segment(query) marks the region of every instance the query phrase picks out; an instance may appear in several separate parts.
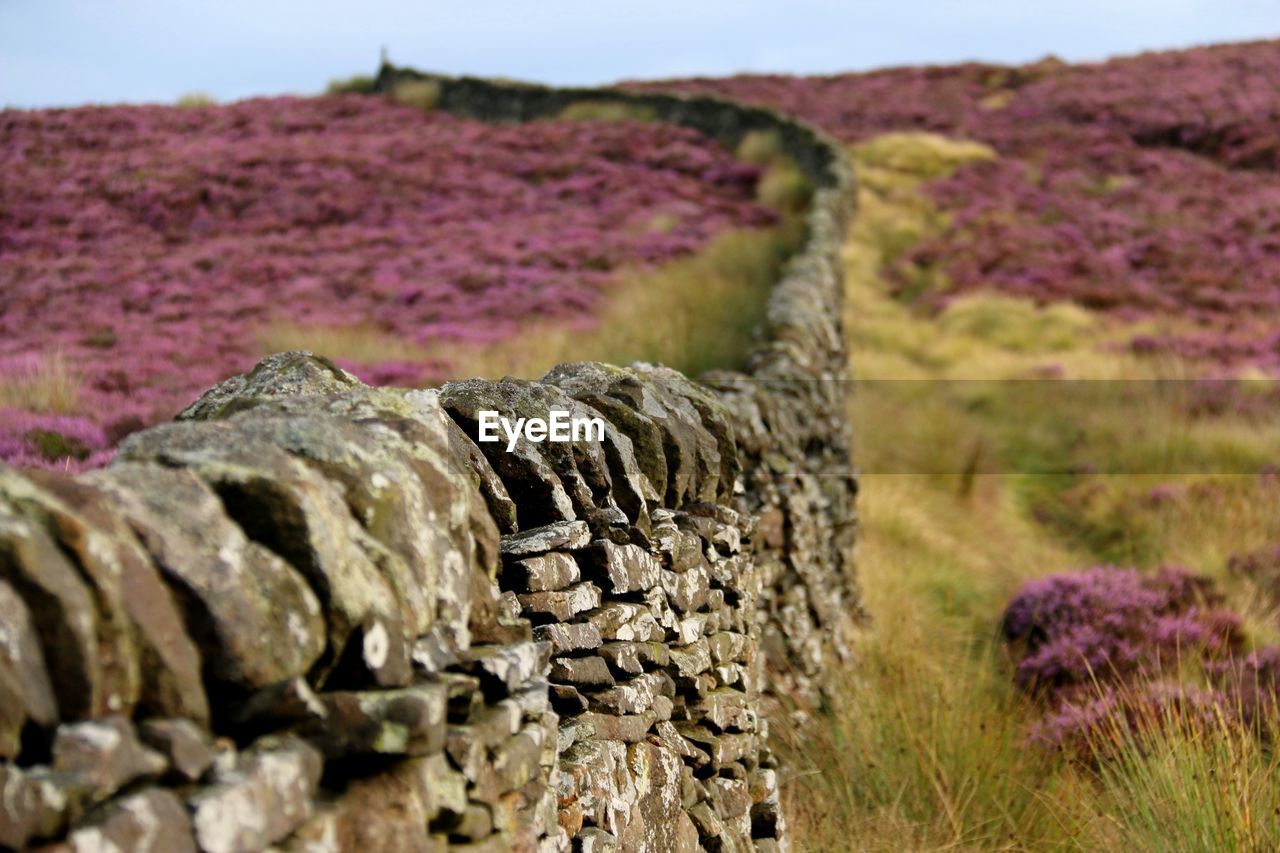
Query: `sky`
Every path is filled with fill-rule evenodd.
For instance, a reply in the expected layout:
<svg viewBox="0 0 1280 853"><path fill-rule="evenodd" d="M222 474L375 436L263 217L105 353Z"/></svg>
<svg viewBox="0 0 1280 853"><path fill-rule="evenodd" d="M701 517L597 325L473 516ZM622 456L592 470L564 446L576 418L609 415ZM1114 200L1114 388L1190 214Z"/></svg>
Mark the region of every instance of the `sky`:
<svg viewBox="0 0 1280 853"><path fill-rule="evenodd" d="M978 60L1018 63L1052 54L1075 62L1153 49L1280 36L1280 3L1275 0L953 0L774 0L647 0L643 3L566 0L449 0L347 0L0 0L0 105L26 107L125 102L168 102L197 91L223 101L258 95L317 92L331 79L375 71L383 46L393 62L439 72L500 76L559 84L592 84L627 79L751 72L826 73L894 65Z"/></svg>

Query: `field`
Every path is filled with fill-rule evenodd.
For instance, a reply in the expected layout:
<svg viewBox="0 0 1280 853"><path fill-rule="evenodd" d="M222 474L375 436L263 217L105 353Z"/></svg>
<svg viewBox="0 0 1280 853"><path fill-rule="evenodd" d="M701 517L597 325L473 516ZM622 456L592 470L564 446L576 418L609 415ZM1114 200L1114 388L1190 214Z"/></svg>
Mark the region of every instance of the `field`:
<svg viewBox="0 0 1280 853"><path fill-rule="evenodd" d="M171 417L208 386L251 366L264 353L306 346L324 352L372 383L412 385L470 372L467 357L532 329L591 330L627 282L716 245L721 256L733 233L770 230L780 216L755 200L761 169L693 132L627 117L583 117L501 129L425 110L410 94L398 100L353 95L248 101L229 105L99 107L0 113L0 416L0 460L21 464L96 465L125 433ZM767 247L752 269L771 270Z"/></svg>
<svg viewBox="0 0 1280 853"><path fill-rule="evenodd" d="M848 236L846 325L856 383L850 414L861 477L858 569L872 623L858 638L858 666L832 680L828 705L799 725L775 724L793 840L802 850L1280 850L1280 710L1280 432L1275 431L1280 335L1280 42L1162 52L1078 67L1051 60L1017 68L975 64L817 77L748 76L628 85L712 93L783 108L846 142L859 176L858 214ZM794 214L805 190L761 138L731 153L694 134L596 103L524 128L484 126L434 113L428 89L386 99L350 95L180 107L121 107L0 115L0 461L73 467L99 465L122 434L169 416L203 389L269 351L306 347L331 355L373 383L418 384L457 374L536 375L560 358L666 361L690 372L732 362L744 350L770 285L798 238Z"/></svg>
<svg viewBox="0 0 1280 853"><path fill-rule="evenodd" d="M1280 759L1274 751L1280 600L1280 486L1275 411L1274 363L1247 342L1231 315L1197 300L1191 261L1173 268L1142 263L1106 275L1090 266L1107 243L1086 228L1058 266L1044 266L1034 234L1069 234L1072 222L1038 222L1015 198L984 190L984 179L1054 155L999 139L943 136L890 117L857 134L852 110L830 129L846 134L860 179L859 214L847 243L848 326L856 384L851 416L862 477L858 571L874 623L859 642L860 665L835 685L833 708L782 737L795 839L801 850L1018 849L1261 850L1280 845ZM1237 188L1229 206L1264 208L1274 172L1174 150L1150 153L1133 153L1194 165ZM1211 252L1192 235L1151 225L1151 233L1214 267L1222 256L1267 256L1276 226L1221 236L1223 252ZM1133 203L1180 211L1196 187L1164 183L1158 168L1127 183ZM1257 318L1276 291L1264 262L1240 280ZM1047 182L1061 191L1041 197L1092 228L1105 209L1079 209L1072 184ZM1019 290L1001 270L1046 269L1055 286ZM1215 349L1134 345L1135 340L1171 341L1189 331L1221 341ZM999 239L1004 263L966 280L967 263ZM972 204L1000 205L1000 228L977 235ZM1067 269L1087 270L1115 300L1098 302ZM829 81L799 81L789 85L836 103ZM1134 276L1152 281L1164 301L1142 303ZM1194 55L1144 59L1157 65L1201 67ZM851 103L866 79L848 78Z"/></svg>
<svg viewBox="0 0 1280 853"><path fill-rule="evenodd" d="M1272 373L1280 366L1280 110L1274 82L1280 71L1280 50L1271 42L1141 55L1096 65L1072 66L1053 60L1016 68L976 64L890 69L865 74L802 78L763 76L659 82L651 87L715 93L785 109L853 144L895 131L923 131L986 144L999 156L976 161L929 183L927 190L949 222L927 239L886 247L894 293L938 308L960 293L991 289L1043 303L1065 301L1127 319L1152 321L1120 342L1136 352L1173 354L1219 365L1228 373L1255 366Z"/></svg>

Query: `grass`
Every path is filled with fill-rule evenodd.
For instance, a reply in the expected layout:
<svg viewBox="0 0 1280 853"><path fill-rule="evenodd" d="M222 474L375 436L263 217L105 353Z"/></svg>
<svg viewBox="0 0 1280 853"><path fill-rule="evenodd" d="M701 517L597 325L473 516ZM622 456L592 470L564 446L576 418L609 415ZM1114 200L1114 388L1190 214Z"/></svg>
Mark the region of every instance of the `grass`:
<svg viewBox="0 0 1280 853"><path fill-rule="evenodd" d="M0 376L0 408L14 408L47 414L77 414L80 410L82 379L75 369L60 355L53 354L31 362Z"/></svg>
<svg viewBox="0 0 1280 853"><path fill-rule="evenodd" d="M215 98L209 94L204 92L196 91L181 95L176 101L176 105L180 107L201 107L215 105L217 102Z"/></svg>
<svg viewBox="0 0 1280 853"><path fill-rule="evenodd" d="M425 112L429 112L435 109L441 96L440 82L433 80L405 80L396 83L391 91L392 99L402 104L415 107Z"/></svg>
<svg viewBox="0 0 1280 853"><path fill-rule="evenodd" d="M830 706L800 729L776 724L793 842L800 850L1276 849L1280 791L1273 781L1278 757L1265 741L1225 719L1188 721L1170 713L1137 730L1104 730L1097 748L1113 760L1084 762L1027 744L1027 730L1041 709L1016 691L995 627L1005 603L1025 579L1111 560L1147 566L1176 561L1217 578L1255 643L1277 639L1275 600L1225 569L1229 555L1280 541L1275 495L1257 477L1226 473L1277 455L1277 436L1246 414L1231 411L1198 420L1185 416L1184 385L1157 394L1146 380L1188 377L1184 365L1138 359L1116 345L1134 330L1072 306L1042 306L1002 296L966 295L939 312L926 312L880 274L885 264L946 223L920 185L969 161L994 156L987 148L927 135L892 134L853 150L861 180L859 213L846 246L848 304L846 318L858 385L851 411L861 478L858 568L873 626L858 639L858 667L833 679ZM1129 380L1102 388L1139 388L1143 393L1090 395L1082 382L1009 382L1048 377L1076 380ZM937 282L938 271L924 269L921 280Z"/></svg>
<svg viewBox="0 0 1280 853"><path fill-rule="evenodd" d="M555 118L562 121L595 121L610 122L633 121L656 121L656 113L652 108L620 101L594 99L577 101L566 106Z"/></svg>
<svg viewBox="0 0 1280 853"><path fill-rule="evenodd" d="M586 329L557 325L533 326L515 337L488 347L451 346L436 353L451 360L451 375L497 378L508 375L535 379L556 364L567 361L599 361L621 365L639 361L668 365L691 376L716 367L739 367L752 342L754 330L764 318L767 296L783 265L800 241L799 229L794 222L770 229L737 230L722 234L697 254L649 270L624 273L614 287L617 295L607 303L596 324Z"/></svg>
<svg viewBox="0 0 1280 853"><path fill-rule="evenodd" d="M365 325L346 327L303 325L287 320L278 320L262 328L258 334L258 343L263 354L305 349L324 354L328 358L369 364L387 360L430 361L434 356L429 350L410 341L404 341L376 327Z"/></svg>

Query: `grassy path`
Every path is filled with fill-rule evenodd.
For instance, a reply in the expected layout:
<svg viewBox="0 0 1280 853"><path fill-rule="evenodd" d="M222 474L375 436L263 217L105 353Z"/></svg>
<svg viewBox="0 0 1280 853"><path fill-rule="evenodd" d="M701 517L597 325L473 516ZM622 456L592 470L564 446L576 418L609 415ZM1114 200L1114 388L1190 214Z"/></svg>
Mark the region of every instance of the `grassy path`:
<svg viewBox="0 0 1280 853"><path fill-rule="evenodd" d="M1110 562L1148 567L1172 561L1219 579L1254 643L1275 641L1276 605L1264 584L1225 573L1228 557L1280 542L1279 486L1229 471L1280 455L1277 437L1235 410L1190 423L1180 415L1185 400L1144 393L1084 410L1068 389L1091 385L1007 382L1040 378L1140 380L1180 375L1181 366L1140 361L1109 346L1120 335L1102 319L1065 304L1043 308L997 296L964 296L938 315L922 315L896 297L882 270L903 250L946 223L920 185L971 159L994 156L983 147L919 134L880 137L857 148L861 209L848 243L848 326L859 384L851 416L862 479L859 572L874 625L860 640L860 667L831 687L843 702L783 746L795 774L788 788L795 841L801 850L1072 849L1276 849L1279 794L1270 779L1275 759L1248 734L1230 730L1156 732L1106 767L1089 767L1027 742L1027 731L1041 710L1014 689L996 626L1004 605L1025 579ZM1042 475L1044 467L1081 473Z"/></svg>

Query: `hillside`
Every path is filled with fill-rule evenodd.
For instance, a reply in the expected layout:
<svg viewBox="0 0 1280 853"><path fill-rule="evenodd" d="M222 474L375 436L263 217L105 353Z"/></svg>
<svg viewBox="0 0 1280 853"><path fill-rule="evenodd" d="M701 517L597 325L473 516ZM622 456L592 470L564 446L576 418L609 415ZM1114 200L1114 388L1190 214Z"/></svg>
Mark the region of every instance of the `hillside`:
<svg viewBox="0 0 1280 853"><path fill-rule="evenodd" d="M496 127L381 98L348 95L317 98L261 99L221 106L128 106L0 113L0 401L0 460L22 464L97 464L125 433L171 417L205 389L269 353L308 346L325 350L372 383L414 385L452 373L451 358L467 345L490 346L538 323L590 327L618 285L619 277L692 255L729 231L770 226L778 215L754 201L759 170L702 136L664 123L628 120L551 120L520 127Z"/></svg>
<svg viewBox="0 0 1280 853"><path fill-rule="evenodd" d="M988 288L1045 302L1066 300L1124 318L1153 321L1153 328L1134 333L1127 342L1136 352L1177 354L1232 370L1249 365L1273 372L1280 367L1280 100L1280 42L1257 42L1142 55L1095 64L1068 65L1051 59L1018 68L976 64L940 67L911 67L825 77L748 76L654 82L640 87L713 93L785 109L853 144L890 131L925 131L987 144L999 155L930 182L929 192L948 219L948 228L888 258L898 292L937 306L955 294Z"/></svg>

